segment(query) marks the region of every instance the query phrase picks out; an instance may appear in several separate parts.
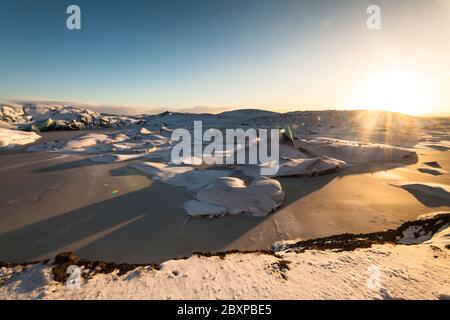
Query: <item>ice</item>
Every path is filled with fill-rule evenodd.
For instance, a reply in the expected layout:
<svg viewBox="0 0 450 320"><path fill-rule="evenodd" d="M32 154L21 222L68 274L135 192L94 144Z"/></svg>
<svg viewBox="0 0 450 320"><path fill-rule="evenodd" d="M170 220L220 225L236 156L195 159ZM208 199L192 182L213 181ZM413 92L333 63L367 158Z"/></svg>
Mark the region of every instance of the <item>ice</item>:
<svg viewBox="0 0 450 320"><path fill-rule="evenodd" d="M310 140L299 141L297 145L302 148L318 156L327 156L350 163L365 163L378 161L389 162L403 162L406 160L417 160L417 154L413 151L408 149L381 144L369 143L364 143L356 141L344 140L320 137Z"/></svg>
<svg viewBox="0 0 450 320"><path fill-rule="evenodd" d="M17 130L2 128L0 128L0 148L14 148L14 147L28 144L32 143L41 138L41 136L33 132L25 132Z"/></svg>
<svg viewBox="0 0 450 320"><path fill-rule="evenodd" d="M187 213L191 216L197 217L206 216L214 217L215 216L222 216L226 214L228 210L224 207L217 206L207 203L196 200L190 200L184 204L184 207Z"/></svg>
<svg viewBox="0 0 450 320"><path fill-rule="evenodd" d="M135 163L130 165L130 167L140 170L150 175L155 179L168 184L179 187L184 187L191 191L197 190L211 183L218 178L225 177L230 174L230 170L199 170L189 166L181 166L169 165L161 163L151 162L142 162L140 163Z"/></svg>
<svg viewBox="0 0 450 320"><path fill-rule="evenodd" d="M216 207L225 208L227 213L234 215L243 213L259 217L264 217L280 206L284 198L284 193L279 182L275 180L265 177L255 178L250 185L246 186L243 180L231 177L218 178L214 183L199 191L196 196L196 200L206 204L214 205ZM214 214L214 210L211 214Z"/></svg>

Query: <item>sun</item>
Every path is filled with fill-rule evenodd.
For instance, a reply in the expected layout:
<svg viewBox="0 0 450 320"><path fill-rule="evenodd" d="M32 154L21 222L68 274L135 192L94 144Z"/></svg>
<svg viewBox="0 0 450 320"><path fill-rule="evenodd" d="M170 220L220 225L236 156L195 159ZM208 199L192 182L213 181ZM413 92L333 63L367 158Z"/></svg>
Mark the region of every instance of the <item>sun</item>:
<svg viewBox="0 0 450 320"><path fill-rule="evenodd" d="M428 112L427 108L430 104L431 96L429 92L428 83L417 73L413 71L389 69L375 74L371 76L363 87L358 96L358 106L369 109L376 109L403 113L413 115L420 115Z"/></svg>

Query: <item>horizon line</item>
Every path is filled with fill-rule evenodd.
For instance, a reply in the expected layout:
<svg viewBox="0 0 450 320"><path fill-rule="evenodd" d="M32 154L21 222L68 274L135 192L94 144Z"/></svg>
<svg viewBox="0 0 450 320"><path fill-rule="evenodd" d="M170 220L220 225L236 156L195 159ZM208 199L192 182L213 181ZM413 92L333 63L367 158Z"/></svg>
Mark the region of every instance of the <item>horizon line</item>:
<svg viewBox="0 0 450 320"><path fill-rule="evenodd" d="M388 112L407 115L417 117L450 117L450 112L446 113L434 113L412 114L405 113L383 109L359 107L353 107L345 106L332 108L328 107L306 107L294 108L278 107L256 106L221 106L201 105L177 107L159 106L156 107L132 104L110 104L93 101L70 100L58 99L49 99L37 97L35 98L6 98L0 97L0 102L2 105L15 104L19 105L32 104L39 105L37 104L51 105L74 106L82 108L91 109L96 112L108 114L139 115L156 115L165 112L192 113L197 114L218 114L229 111L242 110L263 110L283 114L291 112L337 111L375 111ZM137 112L127 112L134 110Z"/></svg>

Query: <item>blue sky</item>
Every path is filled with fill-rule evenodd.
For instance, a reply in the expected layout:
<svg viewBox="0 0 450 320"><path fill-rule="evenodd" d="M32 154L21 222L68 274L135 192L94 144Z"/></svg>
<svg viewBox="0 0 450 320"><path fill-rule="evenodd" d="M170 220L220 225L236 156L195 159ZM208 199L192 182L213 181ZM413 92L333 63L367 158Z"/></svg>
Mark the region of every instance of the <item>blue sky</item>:
<svg viewBox="0 0 450 320"><path fill-rule="evenodd" d="M5 99L36 99L62 101L81 101L90 104L172 109L205 106L222 108L259 107L282 110L357 107L364 107L364 101L354 104L359 87L375 72L396 66L402 69L418 71L424 77L434 77L450 70L449 29L449 7L444 0L421 0L369 1L362 0L276 1L252 0L135 1L33 0L0 0L0 98ZM435 97L432 112L441 113L449 106L450 97L443 91L450 84L444 76L433 88ZM366 29L366 7L377 2L382 8L383 29L375 32ZM66 7L71 4L80 5L82 15L82 31L69 31L66 27Z"/></svg>

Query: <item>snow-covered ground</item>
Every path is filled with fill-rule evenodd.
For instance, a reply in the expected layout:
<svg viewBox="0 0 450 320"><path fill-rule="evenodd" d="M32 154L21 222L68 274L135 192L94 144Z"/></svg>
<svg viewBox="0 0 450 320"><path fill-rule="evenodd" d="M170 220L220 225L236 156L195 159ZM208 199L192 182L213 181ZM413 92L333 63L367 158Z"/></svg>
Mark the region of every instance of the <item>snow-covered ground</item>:
<svg viewBox="0 0 450 320"><path fill-rule="evenodd" d="M21 180L28 187L28 179L44 177L57 180L59 172L70 168L74 181L83 168L94 174L104 174L109 180L108 170L124 169L139 173L148 188L140 191L132 206L113 189L112 198L92 197L93 211L109 219L116 202L137 211L143 209L140 201L150 199L164 208L145 209L184 219L176 228L175 239L182 229L201 222L226 223L247 213L253 226L238 236L257 242L269 231L275 234L265 248L278 239L293 239L275 244L274 251L234 252L217 255L195 255L183 260L166 260L179 257L178 252L191 252L192 233L180 238L187 249L173 251L161 266L123 266L108 264L108 273L79 262L83 276L80 289L72 289L54 280L53 263L41 263L24 266L3 264L0 273L0 298L35 299L96 298L227 299L251 298L256 299L375 299L408 298L444 299L450 297L449 216L433 221L439 228L431 228L423 218L421 223L405 225L393 233L337 236L317 240L295 241L299 232L309 238L309 231L316 228L322 236L346 225L358 230L359 222L367 220L363 232L374 229L368 225L389 219L390 227L406 221L405 217L387 210L414 210L407 218L438 207L442 210L449 208L448 164L445 156L450 138L447 124L397 114L362 111L334 111L277 113L251 109L212 114L167 113L135 117L100 114L80 107L37 105L10 105L1 107L0 148L7 150L26 145L20 149L37 158L17 165L6 157L4 171L21 170L26 166L63 157L80 159L69 164L37 169ZM280 140L279 172L269 177L260 177L260 169L274 163L211 165L199 164L197 158L187 156L178 164L171 160L172 143L169 138L175 128L192 129L195 120L203 120L203 128L283 128L290 125L293 138ZM71 210L64 207L55 213L51 206L42 207L48 199L45 193L35 196L30 192L31 209L40 208L29 236L41 244L40 214L49 210L54 216ZM67 223L64 219L58 226L63 230L60 237L47 233L38 257L53 255L58 248L71 248L72 243L62 241ZM19 237L22 226L27 233L28 210L21 226L14 225L14 218L2 243L5 248L19 238L18 252L27 240ZM95 129L65 135L27 132L18 129L43 131L56 129ZM160 188L162 197L173 191L172 212L164 211L168 203L157 201L154 187ZM5 198L13 213L16 206L28 203L11 191ZM227 158L241 148L249 148L251 141L243 145L227 145L222 155ZM73 243L80 242L77 215L72 213ZM421 152L440 156L416 166ZM95 219L87 206L86 216L94 219L102 231L106 219ZM53 200L57 205L69 196L61 191ZM235 215L220 219L209 219L205 216ZM303 216L310 217L309 223L296 223ZM96 183L88 174L80 174L86 181ZM59 154L53 159L38 159L53 153ZM116 241L122 247L140 244ZM352 175L356 184L347 185L348 177ZM385 168L399 168L396 173L386 172ZM83 180L78 190L83 192L87 183ZM234 234L225 242L239 241ZM101 187L107 188L111 182L104 180ZM88 187L89 192L98 192L100 188ZM146 225L144 237L136 239L149 239ZM132 175L126 183L139 179ZM105 203L105 207L95 205L96 201ZM344 211L357 210L353 215ZM360 172L374 174L365 177ZM178 215L178 208L186 213ZM162 220L169 225L173 220ZM124 233L127 240L134 238ZM327 188L332 182L338 185Z"/></svg>
<svg viewBox="0 0 450 320"><path fill-rule="evenodd" d="M230 253L214 255L194 255L188 259L172 260L157 266L138 266L124 270L124 266L111 267L97 263L94 267L77 269L82 276L69 278L67 282L58 282L53 279L52 262L34 264L26 266L3 266L0 270L0 299L7 299L450 299L450 221L448 215L434 216L419 225L400 227L396 233L403 232L394 242L378 240L373 234L367 236L374 244L363 242L353 249L351 243L365 239L365 235L343 236L332 241L326 239L313 241L308 250L304 251L305 242L298 244L291 242L286 246L279 246L281 251L269 252ZM342 239L351 249L326 250L319 246L338 246ZM419 231L428 228L435 230L426 237ZM389 233L381 234L377 238L389 237ZM78 265L89 265L85 262Z"/></svg>
<svg viewBox="0 0 450 320"><path fill-rule="evenodd" d="M0 148L12 148L32 143L41 138L39 135L33 132L25 132L17 130L2 128L0 128Z"/></svg>

